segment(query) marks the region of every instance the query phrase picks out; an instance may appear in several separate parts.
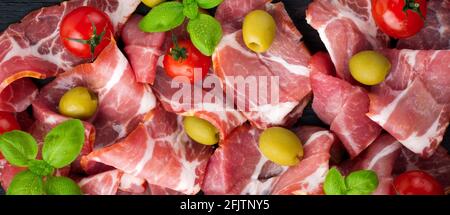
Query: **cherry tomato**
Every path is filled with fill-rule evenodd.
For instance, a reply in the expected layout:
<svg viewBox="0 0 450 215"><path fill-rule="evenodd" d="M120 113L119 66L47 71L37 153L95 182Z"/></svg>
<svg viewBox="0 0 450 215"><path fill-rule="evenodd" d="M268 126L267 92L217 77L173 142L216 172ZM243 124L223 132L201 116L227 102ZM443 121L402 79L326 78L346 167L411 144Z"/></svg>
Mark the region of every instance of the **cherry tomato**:
<svg viewBox="0 0 450 215"><path fill-rule="evenodd" d="M163 63L165 70L168 76L174 78L178 76L183 76L187 78L192 84L196 81L194 76L194 72L198 73L197 75L204 79L208 72L210 68L211 64L211 58L202 54L192 43L190 40L183 40L177 41L174 38L174 43L165 56L164 55Z"/></svg>
<svg viewBox="0 0 450 215"><path fill-rule="evenodd" d="M444 195L444 190L440 183L433 177L427 173L419 170L412 171L406 172L398 176L394 181L394 187L397 193L401 195Z"/></svg>
<svg viewBox="0 0 450 215"><path fill-rule="evenodd" d="M12 113L6 112L0 112L0 134L4 134L3 133L15 130L20 130L20 126L15 117Z"/></svg>
<svg viewBox="0 0 450 215"><path fill-rule="evenodd" d="M83 58L95 58L110 42L113 32L113 26L108 16L103 12L93 7L84 6L76 9L71 12L64 17L61 23L60 30L60 37L65 48L75 56Z"/></svg>
<svg viewBox="0 0 450 215"><path fill-rule="evenodd" d="M427 9L427 4L426 0L372 0L372 14L375 21L380 29L384 32L390 36L398 39L402 38L406 38L414 35L420 31L424 25Z"/></svg>

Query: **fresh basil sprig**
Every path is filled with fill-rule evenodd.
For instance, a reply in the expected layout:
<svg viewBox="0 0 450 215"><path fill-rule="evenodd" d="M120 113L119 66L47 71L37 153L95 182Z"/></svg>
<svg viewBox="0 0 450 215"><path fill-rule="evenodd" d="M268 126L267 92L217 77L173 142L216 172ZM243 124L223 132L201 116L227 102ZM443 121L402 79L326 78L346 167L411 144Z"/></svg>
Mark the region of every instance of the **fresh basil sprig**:
<svg viewBox="0 0 450 215"><path fill-rule="evenodd" d="M224 0L183 0L183 2L170 1L170 2L163 3L155 7L140 21L139 26L140 29L145 32L164 32L169 31L181 25L184 21L186 17L190 19L187 28L191 38L191 40L195 47L203 54L210 57L213 53L215 48L221 40L223 34L221 25L215 18L209 15L199 13L199 8L210 9L218 6Z"/></svg>
<svg viewBox="0 0 450 215"><path fill-rule="evenodd" d="M52 129L45 137L42 152L43 160L36 159L38 152L38 146L36 140L28 133L21 131L12 131L0 135L0 151L8 162L14 166L27 167L28 169L16 174L7 190L7 195L41 195L45 194L72 195L76 195L81 194L80 188L72 179L65 177L53 177L55 168L61 168L72 163L80 153L85 140L84 131L84 127L81 121L76 119L72 119L64 122Z"/></svg>
<svg viewBox="0 0 450 215"><path fill-rule="evenodd" d="M324 189L325 194L330 195L367 195L371 194L375 191L378 186L379 181L377 176L375 172L370 170L361 170L353 172L346 177L342 176L342 174L334 167L329 170L329 171L326 177L323 189Z"/></svg>

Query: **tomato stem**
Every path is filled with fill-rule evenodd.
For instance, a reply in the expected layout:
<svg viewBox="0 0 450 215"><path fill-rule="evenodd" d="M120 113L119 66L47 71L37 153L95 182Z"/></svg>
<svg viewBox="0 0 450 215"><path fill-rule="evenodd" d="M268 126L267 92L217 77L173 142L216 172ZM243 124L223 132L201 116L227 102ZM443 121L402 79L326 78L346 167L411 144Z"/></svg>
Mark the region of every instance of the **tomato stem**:
<svg viewBox="0 0 450 215"><path fill-rule="evenodd" d="M187 58L187 52L186 48L182 47L183 48L179 47L176 35L173 32L172 35L172 41L174 45L174 46L170 51L170 56L172 56L174 60L178 61L179 60L183 61L184 60Z"/></svg>
<svg viewBox="0 0 450 215"><path fill-rule="evenodd" d="M405 0L405 6L403 7L403 11L408 17L408 15L407 11L410 10L414 12L419 14L420 17L424 20L425 20L425 18L422 13L420 9L420 3L416 2L416 0Z"/></svg>

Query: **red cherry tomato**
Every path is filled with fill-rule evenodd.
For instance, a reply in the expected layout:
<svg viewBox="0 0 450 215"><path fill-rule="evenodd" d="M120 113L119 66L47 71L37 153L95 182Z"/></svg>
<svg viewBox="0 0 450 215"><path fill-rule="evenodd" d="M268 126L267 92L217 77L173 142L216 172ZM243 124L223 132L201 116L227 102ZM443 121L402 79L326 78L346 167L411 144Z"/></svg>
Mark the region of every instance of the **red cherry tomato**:
<svg viewBox="0 0 450 215"><path fill-rule="evenodd" d="M194 71L200 73L201 79L203 80L207 74L210 68L211 64L211 58L202 54L192 43L190 40L184 40L176 41L175 39L174 43L165 56L164 55L163 63L165 70L168 76L174 78L178 76L183 76L188 78L191 83L193 83L196 81L194 77Z"/></svg>
<svg viewBox="0 0 450 215"><path fill-rule="evenodd" d="M390 36L398 39L403 38L409 37L414 35L420 31L424 25L427 9L427 4L426 0L372 0L372 14L375 21L380 29L384 32Z"/></svg>
<svg viewBox="0 0 450 215"><path fill-rule="evenodd" d="M4 134L3 133L15 130L20 130L20 126L15 117L12 113L4 112L0 112L0 134Z"/></svg>
<svg viewBox="0 0 450 215"><path fill-rule="evenodd" d="M86 58L95 58L109 43L113 33L113 26L108 16L103 12L93 7L83 6L74 10L65 16L62 21L60 27L60 37L63 44L67 50L77 57Z"/></svg>
<svg viewBox="0 0 450 215"><path fill-rule="evenodd" d="M418 170L406 172L398 176L394 181L394 187L397 193L401 195L444 195L444 190L440 183L433 177L425 172Z"/></svg>

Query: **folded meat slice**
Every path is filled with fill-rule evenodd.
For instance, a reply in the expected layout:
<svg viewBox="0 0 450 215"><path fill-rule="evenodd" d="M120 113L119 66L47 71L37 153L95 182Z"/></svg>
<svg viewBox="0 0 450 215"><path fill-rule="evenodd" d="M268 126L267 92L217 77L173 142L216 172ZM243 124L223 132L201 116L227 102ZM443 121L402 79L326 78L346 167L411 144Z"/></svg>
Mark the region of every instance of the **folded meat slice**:
<svg viewBox="0 0 450 215"><path fill-rule="evenodd" d="M322 186L325 180L325 177L329 169L330 151L332 145L336 143L337 140L332 133L322 128L306 126L304 127L300 127L296 132L304 144L304 158L298 165L291 167L279 177L273 189L272 194L283 195L289 195L293 194L300 195L314 195L323 194L323 188Z"/></svg>
<svg viewBox="0 0 450 215"><path fill-rule="evenodd" d="M357 86L353 86L347 82L341 79L332 76L334 69L329 57L326 53L318 53L313 56L310 64L311 72L311 84L314 97L312 107L315 112L321 120L330 125L330 130L338 136L342 143L349 153L352 158L356 156L373 142L377 138L381 131L381 127L371 120L365 115L369 110L369 98L366 91L362 88Z"/></svg>
<svg viewBox="0 0 450 215"><path fill-rule="evenodd" d="M447 126L450 120L450 78L450 50L437 51L431 50L427 51L409 50L386 50L382 53L389 58L392 64L392 69L384 82L372 88L369 95L370 99L370 112L366 115L381 126L410 150L424 157L430 157L442 141Z"/></svg>
<svg viewBox="0 0 450 215"><path fill-rule="evenodd" d="M188 194L195 194L200 191L200 187L203 180L206 166L213 149L210 147L198 144L188 139L178 122L179 118L174 114L165 111L162 107L158 106L144 123L141 123L128 137L117 143L108 147L94 151L83 159L82 163L93 161L100 162L114 167L126 173L137 177L146 179L148 183L160 186Z"/></svg>
<svg viewBox="0 0 450 215"><path fill-rule="evenodd" d="M86 61L70 54L63 46L59 38L59 26L63 17L74 9L78 7L86 5L96 7L108 14L113 24L117 35L123 26L129 15L133 13L140 2L139 0L124 1L114 0L73 0L64 2L59 5L42 8L31 13L22 19L20 23L13 24L0 34L0 94L2 94L4 90L14 92L14 103L9 105L8 109L3 109L4 105L3 100L0 100L0 110L7 111L13 110L19 112L24 110L31 102L35 96L37 91L33 85L29 85L25 88L19 84L8 87L11 83L22 78L32 77L33 78L45 78L52 77L61 72L70 70L74 66Z"/></svg>
<svg viewBox="0 0 450 215"><path fill-rule="evenodd" d="M397 44L397 48L402 49L430 49L439 50L450 49L450 0L427 0L427 8L425 24L420 32L410 37L404 39L400 39Z"/></svg>
<svg viewBox="0 0 450 215"><path fill-rule="evenodd" d="M224 36L213 55L214 71L222 81L227 96L234 98L237 103L237 107L251 123L261 129L274 125L290 125L298 119L310 98L309 71L307 67L310 55L304 44L300 41L302 36L295 26L284 8L283 3L270 4L260 0L241 1L235 0L225 0L217 11L217 18L223 23ZM267 52L260 54L255 53L248 49L243 41L241 27L243 18L247 12L256 9L263 9L269 12L274 18L277 25L277 33L273 43ZM240 5L234 8L230 7L234 5ZM229 18L234 22L228 22Z"/></svg>
<svg viewBox="0 0 450 215"><path fill-rule="evenodd" d="M38 95L38 89L32 81L33 80L24 78L13 82L4 89L0 94L0 111L13 112L21 112L25 110Z"/></svg>
<svg viewBox="0 0 450 215"><path fill-rule="evenodd" d="M376 24L372 17L371 10L371 0L351 0L347 1L341 0L315 0L309 6L306 13L306 19L309 24L318 31L321 39L327 49L336 68L337 76L348 81L354 81L348 69L348 62L353 55L364 50L378 49L387 47L389 43L389 37L377 28Z"/></svg>
<svg viewBox="0 0 450 215"><path fill-rule="evenodd" d="M122 176L122 172L118 170L111 170L84 178L80 181L78 183L83 193L87 195L114 195L117 193L121 180Z"/></svg>
<svg viewBox="0 0 450 215"><path fill-rule="evenodd" d="M219 130L222 141L232 130L245 122L246 118L230 104L232 104L223 92L223 91L220 85L220 80L213 74L209 74L205 79L203 86L195 85L179 82L167 76L162 67L159 66L154 86L152 88L165 109L171 112L186 116L195 116L207 120Z"/></svg>
<svg viewBox="0 0 450 215"><path fill-rule="evenodd" d="M366 149L366 150L353 160L348 160L339 165L338 167L341 171L343 175L347 175L354 171L361 170L371 170L375 172L378 176L379 184L376 190L371 194L378 195L390 195L395 194L392 186L393 180L392 174L396 160L399 156L401 149L401 144L394 138L388 134L382 134L375 140L373 144Z"/></svg>
<svg viewBox="0 0 450 215"><path fill-rule="evenodd" d="M426 159L422 158L416 154L407 149L408 148L403 147L400 155L395 164L394 175L399 175L407 171L416 170L420 170L424 171L428 173L434 177L439 181L446 191L446 193L450 193L450 156L447 150L443 147L439 147L434 154L430 157Z"/></svg>
<svg viewBox="0 0 450 215"><path fill-rule="evenodd" d="M164 54L163 46L166 37L166 33L146 33L140 30L138 26L139 21L143 18L139 15L133 15L126 24L123 29L122 34L122 38L124 42L125 46L124 50L128 57L135 73L137 81L142 83L146 83L153 84L155 77L157 62L160 56Z"/></svg>
<svg viewBox="0 0 450 215"><path fill-rule="evenodd" d="M123 192L128 192L134 194L143 194L146 192L147 188L147 182L142 178L136 177L125 173L121 175L120 184L118 189Z"/></svg>
<svg viewBox="0 0 450 215"><path fill-rule="evenodd" d="M35 118L46 128L51 128L63 121L67 119L67 117L60 115L57 109L60 99L64 93L73 88L79 86L87 87L98 96L99 104L96 115L85 123L88 132L91 123L95 128L95 148L100 148L112 144L118 139L126 137L142 120L147 113L155 107L156 100L150 88L146 85L137 83L130 65L125 57L113 41L98 57L94 63L80 65L68 72L61 74L54 80L43 88L39 96L33 103L33 110ZM90 140L94 141L92 136L89 133Z"/></svg>
<svg viewBox="0 0 450 215"><path fill-rule="evenodd" d="M207 195L211 194L215 195L220 194L240 194L261 195L270 194L277 177L287 169L272 162L265 158L259 150L258 141L261 131L252 127L248 124L244 124L233 131L226 140L223 141L210 159L206 172L205 179L201 190Z"/></svg>

